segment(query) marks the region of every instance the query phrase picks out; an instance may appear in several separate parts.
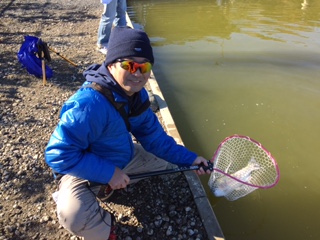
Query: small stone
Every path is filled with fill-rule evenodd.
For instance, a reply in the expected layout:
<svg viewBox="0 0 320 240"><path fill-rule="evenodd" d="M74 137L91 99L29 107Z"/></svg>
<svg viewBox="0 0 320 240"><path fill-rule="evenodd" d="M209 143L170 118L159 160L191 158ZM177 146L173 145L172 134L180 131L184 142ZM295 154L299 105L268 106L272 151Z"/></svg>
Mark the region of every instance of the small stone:
<svg viewBox="0 0 320 240"><path fill-rule="evenodd" d="M168 236L172 235L173 228L171 227L173 226L169 226L167 229L166 234Z"/></svg>

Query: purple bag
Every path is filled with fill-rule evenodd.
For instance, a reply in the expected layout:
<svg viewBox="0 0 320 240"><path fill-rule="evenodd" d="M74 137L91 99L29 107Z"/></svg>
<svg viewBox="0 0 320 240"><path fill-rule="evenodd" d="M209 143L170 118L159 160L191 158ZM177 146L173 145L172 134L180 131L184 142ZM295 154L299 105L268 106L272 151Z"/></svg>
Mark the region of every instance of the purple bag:
<svg viewBox="0 0 320 240"><path fill-rule="evenodd" d="M25 41L23 42L21 47L17 55L19 62L23 65L21 66L25 67L28 72L38 78L42 78L42 65L41 60L37 55L41 52L39 48L40 47L45 45L45 43L41 41L42 40L38 38L33 36L24 36ZM45 67L46 71L46 77L50 79L53 75L53 73L52 69L47 66ZM50 61L50 56L48 56L49 54L45 52L45 58Z"/></svg>

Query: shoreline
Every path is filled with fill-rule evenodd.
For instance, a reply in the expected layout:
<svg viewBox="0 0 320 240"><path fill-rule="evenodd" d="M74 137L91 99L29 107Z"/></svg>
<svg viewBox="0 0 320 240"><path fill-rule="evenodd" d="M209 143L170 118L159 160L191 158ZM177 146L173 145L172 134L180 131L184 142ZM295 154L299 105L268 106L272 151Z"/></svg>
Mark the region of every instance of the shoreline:
<svg viewBox="0 0 320 240"><path fill-rule="evenodd" d="M0 179L0 197L5 200L1 204L0 239L7 239L18 240L22 239L61 240L80 239L68 232L59 225L56 213L55 204L51 195L57 190L51 171L44 161L44 149L59 119L59 113L62 105L82 84L84 80L82 73L90 64L103 62L104 56L95 50L96 42L96 31L100 18L101 2L84 2L80 0L55 0L48 2L44 0L17 0L13 2L9 0L3 0L1 7L1 18L4 35L0 37L0 73L1 77L0 86ZM127 222L119 225L119 239L150 239L183 239L208 240L207 233L204 226L208 223L208 219L203 219L200 215L185 175L181 173L177 173L164 176L154 177L143 180L121 191L115 191L114 197L117 201L111 202L119 211ZM30 75L19 63L16 55L23 41L25 35L40 37L53 48L79 66L74 67L59 57L51 53L52 62L46 63L54 71L54 75L43 87L42 80ZM127 224L131 221L135 224L140 223L139 227Z"/></svg>

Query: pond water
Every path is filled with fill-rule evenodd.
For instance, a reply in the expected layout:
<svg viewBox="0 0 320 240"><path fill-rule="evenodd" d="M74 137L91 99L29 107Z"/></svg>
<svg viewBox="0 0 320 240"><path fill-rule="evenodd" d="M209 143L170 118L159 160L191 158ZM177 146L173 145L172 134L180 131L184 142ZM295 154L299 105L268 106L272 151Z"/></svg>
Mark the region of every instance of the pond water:
<svg viewBox="0 0 320 240"><path fill-rule="evenodd" d="M260 142L270 151L277 161L281 172L281 177L277 186L267 190L258 190L238 200L231 202L223 198L215 198L207 186L208 177L202 177L202 181L219 222L227 240L281 240L320 239L320 211L318 205L320 201L320 162L319 158L320 112L320 1L312 0L196 0L129 0L128 5L128 12L136 26L144 29L149 35L153 44L156 61L154 72L185 145L208 159L212 157L217 146L226 137L235 134L247 135Z"/></svg>

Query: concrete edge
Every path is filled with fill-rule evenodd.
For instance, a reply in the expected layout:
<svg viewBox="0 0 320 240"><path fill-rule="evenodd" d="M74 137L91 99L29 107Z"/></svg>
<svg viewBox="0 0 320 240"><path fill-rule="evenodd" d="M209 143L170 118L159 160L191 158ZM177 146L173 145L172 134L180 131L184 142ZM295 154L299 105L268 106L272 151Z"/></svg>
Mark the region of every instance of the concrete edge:
<svg viewBox="0 0 320 240"><path fill-rule="evenodd" d="M216 217L208 199L204 189L199 178L193 171L188 171L184 173L185 175L194 198L195 203L207 233L208 238L211 240L225 240L223 233ZM184 145L171 114L154 75L151 71L151 75L148 81L152 92L159 106L160 112L163 122L165 129L169 135L173 137L178 144ZM132 23L127 13L127 21L129 26L133 28Z"/></svg>
<svg viewBox="0 0 320 240"><path fill-rule="evenodd" d="M208 238L211 240L221 240L225 239L223 233L216 217L199 178L192 170L184 172L185 175L194 198L194 200L201 218L207 233ZM156 100L159 105L160 112L164 126L166 129L167 133L175 139L178 144L184 145L173 119L169 109L154 75L152 73L149 80L149 83L152 93L156 99Z"/></svg>

